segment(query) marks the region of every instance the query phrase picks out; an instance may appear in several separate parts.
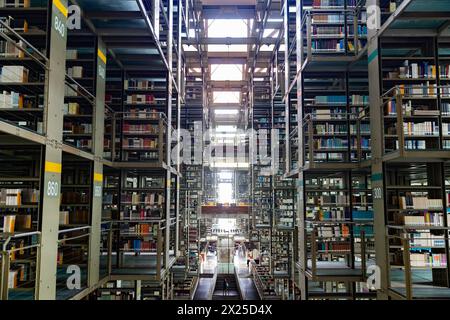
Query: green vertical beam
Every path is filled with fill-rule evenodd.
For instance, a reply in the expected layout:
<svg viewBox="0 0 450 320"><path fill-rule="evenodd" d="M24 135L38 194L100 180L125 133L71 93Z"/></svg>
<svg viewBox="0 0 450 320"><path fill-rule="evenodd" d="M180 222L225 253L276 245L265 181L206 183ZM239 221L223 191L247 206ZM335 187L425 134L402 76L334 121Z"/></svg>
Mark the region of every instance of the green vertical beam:
<svg viewBox="0 0 450 320"><path fill-rule="evenodd" d="M376 263L381 272L381 289L378 293L378 299L387 299L387 294L388 276L387 269L388 259L386 247L387 243L386 235L385 216L385 206L384 202L385 194L384 190L383 155L383 147L384 143L382 134L384 129L381 120L383 116L381 105L382 104L380 82L380 60L379 37L378 32L381 19L379 0L368 0L366 4L368 15L368 54L369 88L370 115L371 137L372 141L371 145L372 157L372 185L374 217L374 226Z"/></svg>
<svg viewBox="0 0 450 320"><path fill-rule="evenodd" d="M90 287L95 286L99 280L100 258L101 225L102 213L103 166L102 161L104 149L105 94L106 82L106 57L107 53L105 45L100 38L98 38L96 48L96 71L95 75L96 79L96 93L93 127L93 139L94 161L93 184L92 204L91 227L91 233L89 245L89 255L88 284Z"/></svg>
<svg viewBox="0 0 450 320"><path fill-rule="evenodd" d="M298 235L297 248L299 263L305 270L307 263L306 250L305 219L304 196L304 173L302 169L305 164L304 159L303 140L304 142L302 122L304 116L303 113L303 94L302 90L303 86L303 73L301 73L297 79L297 110L298 114L297 118L298 132L298 166L297 195L297 217ZM303 44L303 34L300 30L302 22L302 0L296 0L296 28L298 31L296 35L296 44ZM307 280L303 270L299 270L299 286L302 300L307 300ZM301 45L297 45L296 49L297 61L297 73L301 69L303 62L303 46Z"/></svg>
<svg viewBox="0 0 450 320"><path fill-rule="evenodd" d="M51 16L49 50L49 68L46 74L45 92L44 96L46 109L44 120L47 142L45 149L45 159L43 179L44 183L42 188L41 247L41 253L39 261L39 282L37 290L37 299L42 300L54 300L56 296L56 282L59 221L61 179L62 165L63 114L61 110L64 103L67 32L68 0L52 0L51 5Z"/></svg>

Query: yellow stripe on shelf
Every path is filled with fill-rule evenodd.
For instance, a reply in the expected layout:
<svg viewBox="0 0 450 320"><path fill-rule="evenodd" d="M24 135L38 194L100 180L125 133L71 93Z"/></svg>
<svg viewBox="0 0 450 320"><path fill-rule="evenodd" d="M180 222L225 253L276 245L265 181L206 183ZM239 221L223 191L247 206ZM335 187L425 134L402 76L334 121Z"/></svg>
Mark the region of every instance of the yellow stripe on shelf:
<svg viewBox="0 0 450 320"><path fill-rule="evenodd" d="M62 4L60 0L53 0L53 3L58 10L67 18L68 16L68 10L65 5Z"/></svg>
<svg viewBox="0 0 450 320"><path fill-rule="evenodd" d="M94 174L94 181L97 182L103 182L103 174L95 173Z"/></svg>
<svg viewBox="0 0 450 320"><path fill-rule="evenodd" d="M59 163L57 163L46 161L45 166L45 170L46 172L55 173L61 173L62 171L62 165Z"/></svg>
<svg viewBox="0 0 450 320"><path fill-rule="evenodd" d="M107 63L107 59L105 54L99 49L98 50L98 55L102 61L106 64Z"/></svg>

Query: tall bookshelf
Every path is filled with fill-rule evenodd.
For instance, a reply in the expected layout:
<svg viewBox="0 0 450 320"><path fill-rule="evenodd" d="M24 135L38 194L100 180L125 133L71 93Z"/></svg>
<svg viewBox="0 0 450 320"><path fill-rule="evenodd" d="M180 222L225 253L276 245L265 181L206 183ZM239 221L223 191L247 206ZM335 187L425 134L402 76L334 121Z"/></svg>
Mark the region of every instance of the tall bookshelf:
<svg viewBox="0 0 450 320"><path fill-rule="evenodd" d="M339 1L304 0L297 3L297 15L284 14L284 41L289 50L285 52L285 59L290 65L284 69L285 86L283 95L286 108L291 114L286 119L289 129L289 138L298 136L299 157L296 171L295 156L288 160L287 177L298 178L297 190L299 194L297 206L298 240L298 262L295 267L300 276L295 278L295 292L299 290L301 299L318 299L337 294L342 297L351 299L363 297L366 293L373 294L359 283L365 282L365 268L374 260L373 238L373 211L370 175L371 144L368 111L368 71L365 62L365 49L367 41L366 14L363 2ZM290 142L290 148L295 149L294 142ZM333 287L332 282L341 284Z"/></svg>

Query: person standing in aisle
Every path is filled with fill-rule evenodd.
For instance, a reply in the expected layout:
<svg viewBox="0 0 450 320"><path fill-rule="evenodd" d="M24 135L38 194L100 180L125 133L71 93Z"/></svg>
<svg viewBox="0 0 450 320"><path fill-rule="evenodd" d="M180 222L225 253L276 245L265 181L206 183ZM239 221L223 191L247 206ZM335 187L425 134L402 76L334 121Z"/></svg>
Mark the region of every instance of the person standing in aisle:
<svg viewBox="0 0 450 320"><path fill-rule="evenodd" d="M224 297L227 293L228 285L227 279L225 278L224 278L223 283L223 295Z"/></svg>

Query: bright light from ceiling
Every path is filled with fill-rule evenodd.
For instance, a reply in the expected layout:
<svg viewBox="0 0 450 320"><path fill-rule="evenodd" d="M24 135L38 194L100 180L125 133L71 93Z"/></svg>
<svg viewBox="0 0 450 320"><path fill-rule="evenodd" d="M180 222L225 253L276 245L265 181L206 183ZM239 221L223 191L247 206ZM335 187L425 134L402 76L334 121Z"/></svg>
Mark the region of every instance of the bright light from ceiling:
<svg viewBox="0 0 450 320"><path fill-rule="evenodd" d="M216 127L216 132L235 132L237 131L237 127L236 126L228 125L220 125Z"/></svg>
<svg viewBox="0 0 450 320"><path fill-rule="evenodd" d="M241 19L214 19L212 20L207 20L208 27L207 34L208 32L208 37L213 38L224 38L228 37L233 38L244 38L248 37L248 31L247 20Z"/></svg>
<svg viewBox="0 0 450 320"><path fill-rule="evenodd" d="M211 80L216 81L239 81L243 80L243 65L239 64L211 64Z"/></svg>
<svg viewBox="0 0 450 320"><path fill-rule="evenodd" d="M213 103L234 104L232 103L236 104L240 102L240 98L241 94L239 91L214 91L213 94Z"/></svg>
<svg viewBox="0 0 450 320"><path fill-rule="evenodd" d="M263 33L263 37L266 38L276 38L279 34L279 30L277 29L265 29Z"/></svg>
<svg viewBox="0 0 450 320"><path fill-rule="evenodd" d="M214 111L216 115L236 115L240 112L239 111L238 109L215 109L215 111Z"/></svg>
<svg viewBox="0 0 450 320"><path fill-rule="evenodd" d="M230 183L219 183L218 186L218 202L222 204L232 203L233 199L233 191L232 184Z"/></svg>
<svg viewBox="0 0 450 320"><path fill-rule="evenodd" d="M208 51L211 52L247 52L248 50L247 45L235 45L237 44L231 45L218 44L216 45L208 45Z"/></svg>

